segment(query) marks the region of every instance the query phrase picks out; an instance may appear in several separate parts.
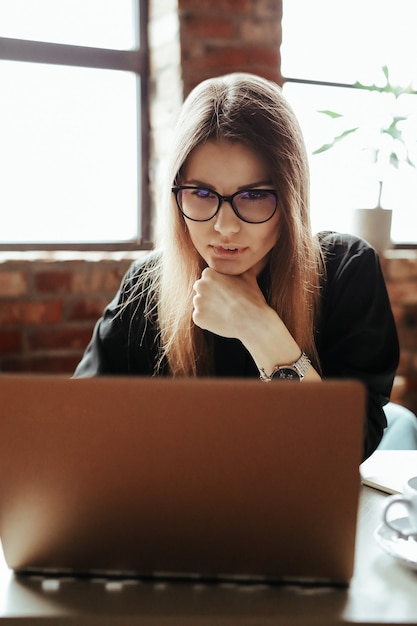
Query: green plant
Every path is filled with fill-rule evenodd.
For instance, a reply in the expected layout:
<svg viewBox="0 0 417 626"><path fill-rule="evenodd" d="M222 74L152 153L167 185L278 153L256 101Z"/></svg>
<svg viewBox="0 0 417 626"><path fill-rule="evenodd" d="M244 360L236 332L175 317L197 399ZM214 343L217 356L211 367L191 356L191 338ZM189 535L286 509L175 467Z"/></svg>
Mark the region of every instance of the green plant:
<svg viewBox="0 0 417 626"><path fill-rule="evenodd" d="M379 128L378 141L373 147L368 145L364 147L372 152L373 160L376 165L382 165L379 169L379 193L376 207L381 209L381 200L383 185L383 164L399 169L401 163L405 163L412 167L416 167L410 156L408 143L405 139L400 124L408 119L409 115L392 113L389 123ZM388 67L383 65L382 70L385 77L385 83L382 87L375 84L366 85L356 81L352 86L354 88L384 94L391 94L397 103L400 97L406 94L411 95L417 95L417 91L413 89L411 84L406 87L391 84ZM329 143L325 143L312 153L319 154L331 149L340 142L364 129L370 122L366 122L363 126L348 128L333 138ZM318 112L333 119L341 118L345 115L329 110L320 110ZM386 141L388 137L390 141Z"/></svg>

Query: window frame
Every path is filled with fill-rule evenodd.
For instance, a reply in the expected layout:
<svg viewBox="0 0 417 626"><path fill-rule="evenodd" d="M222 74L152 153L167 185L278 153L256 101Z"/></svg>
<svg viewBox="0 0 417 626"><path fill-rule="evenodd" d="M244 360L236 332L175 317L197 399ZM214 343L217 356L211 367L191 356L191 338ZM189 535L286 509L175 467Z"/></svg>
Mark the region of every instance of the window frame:
<svg viewBox="0 0 417 626"><path fill-rule="evenodd" d="M112 251L147 250L153 247L151 236L151 214L149 180L149 125L148 86L149 60L148 37L148 3L140 0L134 0L135 24L138 36L139 46L131 50L119 50L64 44L0 37L0 60L27 62L43 64L127 71L135 73L137 77L137 94L138 98L137 123L138 135L137 139L138 161L141 170L138 175L137 238L120 242L84 242L46 243L38 242L6 243L0 242L0 251L59 250L90 251Z"/></svg>

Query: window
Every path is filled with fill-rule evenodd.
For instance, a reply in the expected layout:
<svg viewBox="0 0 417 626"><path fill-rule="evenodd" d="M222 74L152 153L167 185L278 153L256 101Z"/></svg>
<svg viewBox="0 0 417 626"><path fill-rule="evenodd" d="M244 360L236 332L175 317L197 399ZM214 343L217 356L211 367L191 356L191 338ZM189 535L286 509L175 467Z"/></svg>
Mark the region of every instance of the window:
<svg viewBox="0 0 417 626"><path fill-rule="evenodd" d="M147 72L146 3L139 0L21 0L0 0L0 175L0 249L43 249L47 248L106 249L150 248L148 187L147 182Z"/></svg>
<svg viewBox="0 0 417 626"><path fill-rule="evenodd" d="M373 142L372 133L376 133L394 113L408 118L399 125L410 150L411 159L417 166L417 95L404 95L396 101L393 95L375 93L351 88L354 83L383 85L385 81L382 66L388 66L391 83L407 86L411 83L417 91L417 40L415 36L416 0L379 0L283 0L283 41L281 51L284 92L291 103L301 124L307 146L311 170L311 205L313 229L317 231L324 229L351 230L352 208L376 206L378 197L378 172L373 161L372 151L365 148ZM395 244L417 244L417 169L403 163L397 170L391 166L384 171L382 206L393 209L392 237ZM366 126L368 136L355 132L341 141L331 150L313 155L314 151L347 129ZM320 110L332 110L344 116L336 119L320 114Z"/></svg>

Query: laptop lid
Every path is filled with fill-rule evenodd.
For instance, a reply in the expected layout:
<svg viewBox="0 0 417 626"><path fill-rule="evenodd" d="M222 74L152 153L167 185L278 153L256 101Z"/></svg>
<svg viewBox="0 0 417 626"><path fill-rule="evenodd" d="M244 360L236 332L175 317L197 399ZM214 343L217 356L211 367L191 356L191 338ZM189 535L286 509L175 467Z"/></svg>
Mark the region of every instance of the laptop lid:
<svg viewBox="0 0 417 626"><path fill-rule="evenodd" d="M352 576L365 403L364 390L358 382L330 381L319 383L282 381L263 384L256 380L217 379L111 378L68 379L59 377L1 375L0 380L0 534L7 563L14 570L113 574L259 578L347 582Z"/></svg>

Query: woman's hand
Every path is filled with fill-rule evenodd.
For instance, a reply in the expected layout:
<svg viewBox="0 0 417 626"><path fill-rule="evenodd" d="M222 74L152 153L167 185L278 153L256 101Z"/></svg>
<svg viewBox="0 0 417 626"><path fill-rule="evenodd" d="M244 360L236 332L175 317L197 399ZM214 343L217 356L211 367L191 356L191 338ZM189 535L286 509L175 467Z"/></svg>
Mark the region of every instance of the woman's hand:
<svg viewBox="0 0 417 626"><path fill-rule="evenodd" d="M269 307L258 285L255 273L249 271L241 275L228 275L222 274L209 267L203 271L200 279L195 282L194 287L195 295L193 299L193 322L202 329L208 330L220 336L239 339L244 342L246 335L259 323L262 316Z"/></svg>
<svg viewBox="0 0 417 626"><path fill-rule="evenodd" d="M223 337L239 339L250 353L259 369L263 368L268 374L277 365L292 365L300 356L301 350L276 311L268 305L258 285L255 272L250 270L241 275L224 275L208 267L203 271L200 279L195 282L194 287L195 295L193 299L193 320L196 325L203 329ZM307 373L306 378L320 380L319 376L312 366Z"/></svg>

